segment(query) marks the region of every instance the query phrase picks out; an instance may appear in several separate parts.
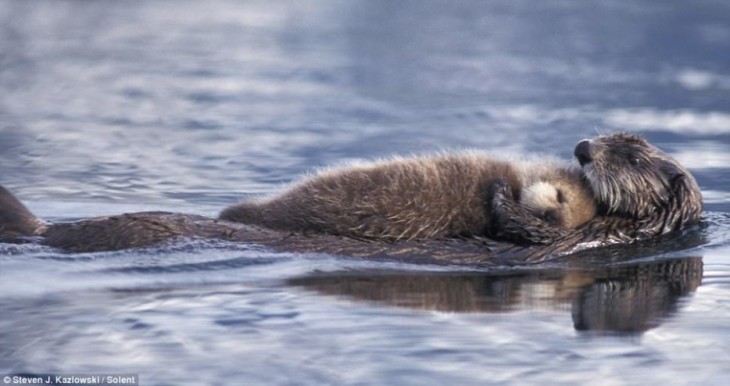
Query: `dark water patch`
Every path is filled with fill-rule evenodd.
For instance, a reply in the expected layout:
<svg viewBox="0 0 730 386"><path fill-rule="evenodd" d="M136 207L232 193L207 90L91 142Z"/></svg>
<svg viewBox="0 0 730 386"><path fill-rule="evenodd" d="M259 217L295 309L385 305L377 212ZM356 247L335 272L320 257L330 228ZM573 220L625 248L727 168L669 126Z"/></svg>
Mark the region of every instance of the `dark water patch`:
<svg viewBox="0 0 730 386"><path fill-rule="evenodd" d="M51 248L42 246L37 243L41 240L37 237L16 237L12 238L0 238L0 256L4 256L24 254L30 254L49 251Z"/></svg>
<svg viewBox="0 0 730 386"><path fill-rule="evenodd" d="M711 212L707 211L703 213L704 218L704 222L707 226L704 231L707 235L708 241L706 245L708 247L720 247L730 245L730 212Z"/></svg>
<svg viewBox="0 0 730 386"><path fill-rule="evenodd" d="M217 93L209 92L196 92L188 94L187 97L190 101L196 104L203 105L208 105L220 103L224 102L227 100L231 100L235 98L234 96ZM190 126L190 122L186 127L193 129L200 129L202 128L194 125Z"/></svg>
<svg viewBox="0 0 730 386"><path fill-rule="evenodd" d="M126 318L128 319L124 319L124 323L128 324L130 329L136 330L149 329L155 327L151 325L146 323L141 322L137 319L133 318Z"/></svg>
<svg viewBox="0 0 730 386"><path fill-rule="evenodd" d="M174 273L189 272L210 271L243 268L256 265L272 265L281 259L241 257L241 258L212 261L198 263L180 264L176 264L160 266L130 267L114 268L103 271L110 273L145 274L155 274Z"/></svg>
<svg viewBox="0 0 730 386"><path fill-rule="evenodd" d="M255 327L255 325L263 320L263 316L259 315L250 315L247 317L240 317L232 319L226 319L216 320L215 323L225 327L234 327L238 328L243 327Z"/></svg>

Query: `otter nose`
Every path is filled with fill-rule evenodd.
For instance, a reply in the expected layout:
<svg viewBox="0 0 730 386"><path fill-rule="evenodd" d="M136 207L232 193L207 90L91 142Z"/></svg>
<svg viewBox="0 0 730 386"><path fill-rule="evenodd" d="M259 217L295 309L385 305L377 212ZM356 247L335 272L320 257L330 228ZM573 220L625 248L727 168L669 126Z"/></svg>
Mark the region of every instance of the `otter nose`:
<svg viewBox="0 0 730 386"><path fill-rule="evenodd" d="M574 150L574 154L578 161L581 166L591 162L592 160L590 149L590 140L584 140L577 144Z"/></svg>

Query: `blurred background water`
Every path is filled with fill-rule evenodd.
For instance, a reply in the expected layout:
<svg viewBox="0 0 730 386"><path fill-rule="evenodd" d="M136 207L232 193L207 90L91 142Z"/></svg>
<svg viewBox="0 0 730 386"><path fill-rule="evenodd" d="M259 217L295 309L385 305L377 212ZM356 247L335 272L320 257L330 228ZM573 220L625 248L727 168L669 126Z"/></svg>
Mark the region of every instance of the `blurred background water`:
<svg viewBox="0 0 730 386"><path fill-rule="evenodd" d="M259 246L193 241L122 252L71 255L39 246L0 244L0 373L139 372L143 384L382 384L585 383L599 380L607 384L720 384L730 377L730 75L730 5L723 1L469 1L454 3L431 1L152 1L144 2L3 0L0 7L0 183L25 200L33 211L52 222L154 208L214 216L221 207L253 195L269 193L305 172L324 165L391 155L468 148L515 154L550 153L567 160L579 139L620 130L636 131L689 167L702 187L706 212L705 225L674 242L592 254L588 263L572 261L520 268L434 267L313 255L273 253Z"/></svg>

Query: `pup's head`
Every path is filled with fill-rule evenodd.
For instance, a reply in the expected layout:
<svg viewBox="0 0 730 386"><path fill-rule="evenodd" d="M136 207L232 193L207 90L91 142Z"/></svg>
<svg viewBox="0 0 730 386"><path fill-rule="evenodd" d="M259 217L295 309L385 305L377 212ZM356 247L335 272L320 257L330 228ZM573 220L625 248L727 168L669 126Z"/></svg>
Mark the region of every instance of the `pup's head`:
<svg viewBox="0 0 730 386"><path fill-rule="evenodd" d="M537 216L554 225L571 229L576 228L594 217L596 209L592 195L587 187L583 187L580 181L569 182L565 181L558 181L552 182L540 181L525 187L521 193L520 204L532 211Z"/></svg>

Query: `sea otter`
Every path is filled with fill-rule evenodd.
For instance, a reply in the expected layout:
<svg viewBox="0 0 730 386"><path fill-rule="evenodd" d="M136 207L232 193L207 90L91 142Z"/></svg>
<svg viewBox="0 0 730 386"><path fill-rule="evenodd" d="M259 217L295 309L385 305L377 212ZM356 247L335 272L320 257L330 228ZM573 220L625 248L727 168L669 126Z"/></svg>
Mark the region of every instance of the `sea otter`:
<svg viewBox="0 0 730 386"><path fill-rule="evenodd" d="M595 246L629 242L656 237L685 228L700 221L702 210L702 198L698 184L690 172L675 160L637 135L618 133L579 142L574 149L574 155L581 167L582 173L591 186L598 206L598 216L574 231L558 227L546 227L533 221L524 221L523 209L509 197L509 191L505 190L494 199L500 206L500 227L508 232L515 231L524 239L540 240L549 246L538 254L571 251L575 245Z"/></svg>
<svg viewBox="0 0 730 386"><path fill-rule="evenodd" d="M220 215L221 220L258 225L271 229L309 233L321 233L375 240L390 241L480 236L503 239L520 239L501 227L493 209L499 207L491 202L495 191L507 189L514 198L524 222L537 222L547 227L577 228L595 216L595 207L592 193L577 169L550 158L515 161L500 160L475 152L393 159L325 170L303 180L276 196L262 200L245 202L225 209Z"/></svg>
<svg viewBox="0 0 730 386"><path fill-rule="evenodd" d="M376 242L318 233L302 234L192 215L160 212L133 213L88 219L72 223L48 224L36 218L8 191L0 189L0 239L31 236L31 241L72 251L99 251L145 246L180 236L213 238L259 244L279 251L316 252L350 256L395 258L409 261L434 260L452 263L493 263L495 257L517 260L538 261L574 251L582 246L595 246L655 237L695 224L701 219L702 203L699 189L692 175L672 158L637 136L625 134L616 134L579 142L574 152L585 178L592 187L599 211L593 219L575 229L565 229L524 214L525 208L510 186L512 180L496 181L491 206L494 218L500 228L518 235L517 240L536 240L545 245L519 245L496 242L477 237L412 240L393 242Z"/></svg>

